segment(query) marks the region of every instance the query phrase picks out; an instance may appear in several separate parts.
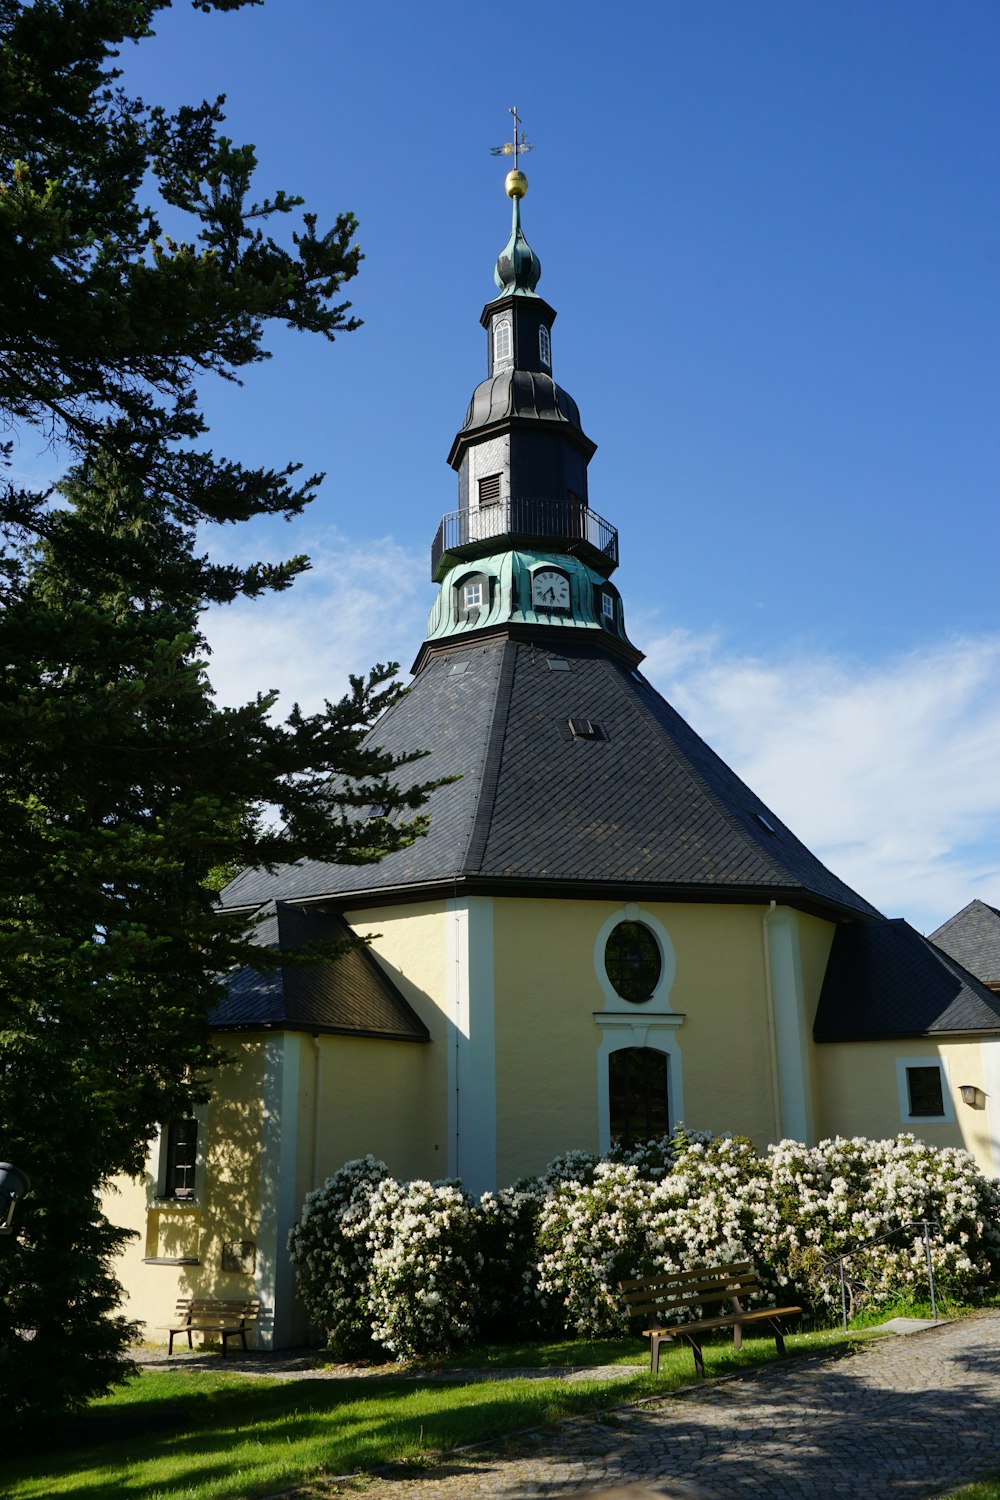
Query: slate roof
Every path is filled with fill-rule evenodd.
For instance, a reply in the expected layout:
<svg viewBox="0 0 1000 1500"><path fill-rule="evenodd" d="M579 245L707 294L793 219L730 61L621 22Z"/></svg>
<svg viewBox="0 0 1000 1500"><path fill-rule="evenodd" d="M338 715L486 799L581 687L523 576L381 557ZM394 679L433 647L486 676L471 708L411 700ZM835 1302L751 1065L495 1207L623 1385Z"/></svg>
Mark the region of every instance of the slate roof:
<svg viewBox="0 0 1000 1500"><path fill-rule="evenodd" d="M426 891L521 889L562 894L630 894L648 899L783 900L832 915L878 916L877 910L830 872L750 790L640 675L589 635L579 642L561 633L557 650L541 628L532 639L490 638L433 654L406 694L375 726L369 740L390 750L431 749L431 755L400 775L401 783L460 772L461 780L435 791L430 800L431 832L412 846L368 867L301 863L275 872L245 871L222 894L226 906L256 907L265 901L334 898L341 905ZM596 721L599 738L574 738L569 718ZM550 669L554 656L567 663L564 670Z"/></svg>
<svg viewBox="0 0 1000 1500"><path fill-rule="evenodd" d="M814 1039L824 1042L932 1035L943 1033L995 1031L1000 1028L1000 997L900 918L878 922L842 924L836 929L814 1025Z"/></svg>
<svg viewBox="0 0 1000 1500"><path fill-rule="evenodd" d="M222 1031L275 1028L420 1041L429 1040L427 1029L367 948L350 950L334 962L286 967L268 975L247 967L229 977L225 997L210 1015L212 1029ZM289 951L322 941L338 941L351 935L349 927L339 914L317 907L299 908L280 901L266 904L253 936L259 943Z"/></svg>
<svg viewBox="0 0 1000 1500"><path fill-rule="evenodd" d="M1000 985L1000 911L975 898L930 935L930 940L961 964L984 983L992 986Z"/></svg>

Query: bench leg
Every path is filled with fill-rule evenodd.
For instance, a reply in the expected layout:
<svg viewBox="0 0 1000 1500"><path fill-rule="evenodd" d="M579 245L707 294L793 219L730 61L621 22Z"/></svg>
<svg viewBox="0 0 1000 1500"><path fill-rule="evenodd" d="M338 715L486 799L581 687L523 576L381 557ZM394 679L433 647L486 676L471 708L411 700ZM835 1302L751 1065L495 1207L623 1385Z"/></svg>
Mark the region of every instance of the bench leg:
<svg viewBox="0 0 1000 1500"><path fill-rule="evenodd" d="M705 1378L705 1369L702 1349L700 1341L693 1336L687 1335L688 1341L692 1347L697 1375L701 1378Z"/></svg>
<svg viewBox="0 0 1000 1500"><path fill-rule="evenodd" d="M783 1333L780 1328L774 1325L774 1334L777 1352L779 1356L785 1356L785 1345Z"/></svg>
<svg viewBox="0 0 1000 1500"><path fill-rule="evenodd" d="M742 1341L743 1335L742 1326L738 1321L734 1325L733 1343L734 1351L739 1351L742 1346Z"/></svg>
<svg viewBox="0 0 1000 1500"><path fill-rule="evenodd" d="M651 1335L651 1363L650 1368L651 1374L657 1374L659 1367L660 1346L662 1341L662 1336L655 1333Z"/></svg>
<svg viewBox="0 0 1000 1500"><path fill-rule="evenodd" d="M172 1357L173 1343L175 1334L173 1330L169 1331L168 1350L168 1357Z"/></svg>

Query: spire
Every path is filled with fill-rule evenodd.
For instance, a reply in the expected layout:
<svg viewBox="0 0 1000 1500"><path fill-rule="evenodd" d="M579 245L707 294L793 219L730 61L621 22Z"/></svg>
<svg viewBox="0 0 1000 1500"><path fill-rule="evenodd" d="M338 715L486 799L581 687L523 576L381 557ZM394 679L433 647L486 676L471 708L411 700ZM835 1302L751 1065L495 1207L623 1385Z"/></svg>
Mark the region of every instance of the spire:
<svg viewBox="0 0 1000 1500"><path fill-rule="evenodd" d="M517 168L508 173L505 182L505 190L512 200L512 227L510 236L496 263L494 278L501 297L513 294L532 297L541 274L541 262L524 237L520 221L520 201L526 192L528 184L525 175Z"/></svg>

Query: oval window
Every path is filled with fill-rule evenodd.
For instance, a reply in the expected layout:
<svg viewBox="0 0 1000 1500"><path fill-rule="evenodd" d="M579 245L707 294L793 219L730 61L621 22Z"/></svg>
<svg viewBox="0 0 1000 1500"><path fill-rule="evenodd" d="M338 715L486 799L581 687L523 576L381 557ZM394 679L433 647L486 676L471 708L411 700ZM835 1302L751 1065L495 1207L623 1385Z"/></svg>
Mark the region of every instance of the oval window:
<svg viewBox="0 0 1000 1500"><path fill-rule="evenodd" d="M627 921L618 924L608 938L605 950L605 966L608 977L618 995L629 1002L640 1003L651 998L662 973L662 960L658 943L651 930L642 923Z"/></svg>

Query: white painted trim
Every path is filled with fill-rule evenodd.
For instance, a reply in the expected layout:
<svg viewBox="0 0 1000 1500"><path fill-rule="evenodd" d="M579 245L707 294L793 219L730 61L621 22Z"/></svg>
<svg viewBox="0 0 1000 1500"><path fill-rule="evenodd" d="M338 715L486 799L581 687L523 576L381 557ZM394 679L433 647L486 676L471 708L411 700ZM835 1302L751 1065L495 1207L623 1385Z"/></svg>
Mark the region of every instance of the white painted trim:
<svg viewBox="0 0 1000 1500"><path fill-rule="evenodd" d="M602 1034L597 1056L598 1141L600 1154L604 1154L611 1149L609 1082L609 1059L612 1052L630 1047L648 1047L666 1054L668 1061L668 1130L672 1129L684 1119L683 1073L681 1052L677 1032L686 1017L676 1012L653 1014L632 1005L632 1014L595 1012L595 1021Z"/></svg>
<svg viewBox="0 0 1000 1500"><path fill-rule="evenodd" d="M778 1068L777 1087L782 1136L811 1144L815 1139L809 1032L806 1014L797 914L789 907L772 906L763 914L765 953L774 1021L774 1048Z"/></svg>
<svg viewBox="0 0 1000 1500"><path fill-rule="evenodd" d="M654 915L632 903L628 903L608 917L597 933L594 946L594 967L599 986L604 997L604 1013L641 1014L647 1007L669 1009L669 996L676 977L676 956L670 935L665 926ZM636 1003L624 999L617 994L606 971L604 954L608 940L614 928L624 921L641 923L651 930L660 950L661 960L660 977L651 997L645 1001Z"/></svg>
<svg viewBox="0 0 1000 1500"><path fill-rule="evenodd" d="M983 1085L986 1098L986 1121L994 1176L1000 1177L1000 1038L984 1038L981 1042L981 1050Z"/></svg>
<svg viewBox="0 0 1000 1500"><path fill-rule="evenodd" d="M269 1034L264 1047L260 1171L260 1217L258 1225L255 1292L263 1304L257 1337L260 1348L287 1348L293 1337L294 1269L286 1246L289 1231L298 1218L300 1208L297 1177L297 1140L300 1072L303 1038L298 1032Z"/></svg>
<svg viewBox="0 0 1000 1500"><path fill-rule="evenodd" d="M897 1087L901 1124L908 1125L955 1123L954 1103L948 1066L943 1057L937 1055L918 1057L896 1057ZM940 1070L942 1083L942 1098L944 1113L940 1115L912 1115L909 1111L909 1096L906 1074L908 1068L929 1068L935 1066Z"/></svg>
<svg viewBox="0 0 1000 1500"><path fill-rule="evenodd" d="M461 1178L466 1190L477 1195L496 1187L496 1086L493 955L493 905L491 897L454 898L447 902L446 940L447 1054L448 1078L448 1175Z"/></svg>

